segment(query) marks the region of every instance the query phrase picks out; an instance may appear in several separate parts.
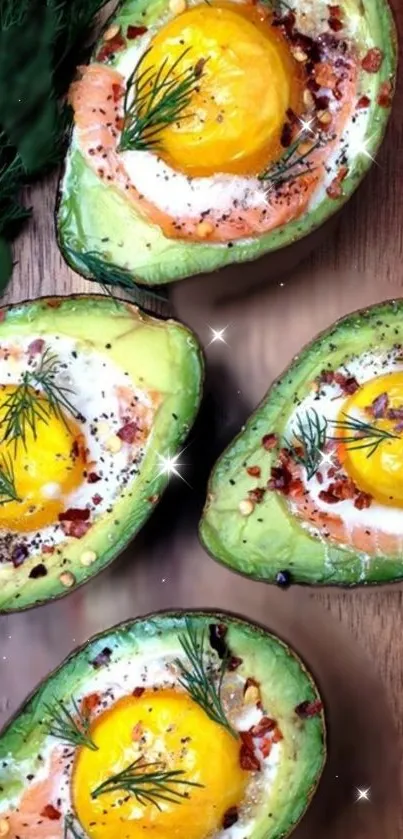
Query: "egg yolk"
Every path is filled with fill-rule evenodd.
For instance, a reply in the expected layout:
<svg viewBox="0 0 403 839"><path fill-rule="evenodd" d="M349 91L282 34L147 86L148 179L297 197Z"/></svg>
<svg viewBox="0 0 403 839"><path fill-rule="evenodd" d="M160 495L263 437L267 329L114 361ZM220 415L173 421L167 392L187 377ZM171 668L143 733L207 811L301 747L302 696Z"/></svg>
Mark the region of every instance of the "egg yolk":
<svg viewBox="0 0 403 839"><path fill-rule="evenodd" d="M148 835L156 839L204 839L221 828L224 814L231 806L240 806L249 774L241 769L239 761L239 742L221 726L209 719L203 710L187 695L170 688L154 691L146 690L141 697L130 696L122 699L96 719L91 729L92 740L98 748L96 752L84 747L78 753L72 775L72 798L76 814L85 833L92 839L142 839ZM116 775L140 757L147 763L160 762L158 769L184 772L179 778L203 785L199 787L176 787L187 796L176 803L159 799L158 807L146 801L142 803L125 790L103 793L93 799L90 794L110 776ZM142 785L143 791L150 791L151 785ZM154 766L142 771L156 770Z"/></svg>
<svg viewBox="0 0 403 839"><path fill-rule="evenodd" d="M159 133L158 153L171 166L193 176L206 176L215 173L257 174L282 154L280 139L288 108L301 112L302 70L292 56L284 36L271 23L270 13L253 5L230 2L212 2L208 4L204 2L172 19L152 40L150 49L141 64L141 71L144 81L144 111L150 106L151 77L164 64L165 72L178 62L169 79L178 79L189 68L200 68L201 75L189 103L176 122L168 125Z"/></svg>
<svg viewBox="0 0 403 839"><path fill-rule="evenodd" d="M365 411L382 394L386 393L388 397L388 409L403 409L403 372L397 372L377 377L362 385L344 404L338 420L346 420L345 414L351 415L392 434L397 435L396 438L383 438L373 453L366 444L377 440L364 439L365 448L353 448L351 443L341 447L341 459L348 474L362 491L368 492L378 501L383 504L403 507L403 432L396 431L397 419L377 418ZM350 436L352 432L344 431L339 436Z"/></svg>
<svg viewBox="0 0 403 839"><path fill-rule="evenodd" d="M74 442L81 437L80 427L72 418L66 416L64 420L53 413L46 399L35 396L35 402L46 414L46 419L37 417L33 428L28 425L25 430L25 442L20 438L16 441L7 442L3 440L0 444L0 461L12 461L15 490L19 500L0 503L0 527L13 531L24 532L40 529L57 521L59 513L65 509L64 497L83 482L83 472L85 465L82 454L74 452ZM0 423L3 429L6 427L7 401L16 391L16 387L8 385L0 385Z"/></svg>

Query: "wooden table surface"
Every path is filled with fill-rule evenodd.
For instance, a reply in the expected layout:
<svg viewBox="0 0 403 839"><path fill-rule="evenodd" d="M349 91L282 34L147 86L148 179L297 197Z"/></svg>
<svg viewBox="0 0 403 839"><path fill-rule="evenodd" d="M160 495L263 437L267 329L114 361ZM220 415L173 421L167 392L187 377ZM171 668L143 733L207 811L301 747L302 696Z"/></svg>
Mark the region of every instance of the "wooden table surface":
<svg viewBox="0 0 403 839"><path fill-rule="evenodd" d="M323 230L314 252L290 270L290 264L301 256L301 247L267 259L254 268L245 265L236 272L182 282L170 291L174 314L195 329L206 348L207 376L205 401L185 455L189 488L178 480L172 481L161 505L136 542L103 575L58 603L0 619L0 723L5 720L43 676L88 636L121 620L161 608L207 606L225 607L259 620L294 644L315 672L328 703L330 747L328 764L318 793L294 839L403 839L403 771L403 619L402 586L350 591L296 587L286 592L240 578L214 563L199 546L196 530L208 473L214 460L264 394L272 380L305 342L335 319L351 310L386 299L403 296L403 88L400 84L386 141L372 171L337 221ZM34 209L33 218L16 244L15 253L18 260L6 302L55 293L64 294L95 289L66 267L55 244L53 220L56 178L33 189L28 198ZM207 347L211 337L210 327L227 327L227 344L214 343ZM395 11L403 33L403 0L394 0ZM370 800L356 801L356 788L370 788Z"/></svg>

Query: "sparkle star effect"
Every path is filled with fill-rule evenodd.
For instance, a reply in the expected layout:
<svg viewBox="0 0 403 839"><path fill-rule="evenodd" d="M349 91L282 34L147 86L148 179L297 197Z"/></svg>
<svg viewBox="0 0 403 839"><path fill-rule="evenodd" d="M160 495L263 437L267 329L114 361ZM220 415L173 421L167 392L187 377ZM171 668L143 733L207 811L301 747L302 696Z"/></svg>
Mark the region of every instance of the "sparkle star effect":
<svg viewBox="0 0 403 839"><path fill-rule="evenodd" d="M372 163L376 163L376 160L368 150L368 144L371 142L372 138L362 139L358 139L354 142L350 142L350 149L353 156L362 156L366 157L371 160Z"/></svg>
<svg viewBox="0 0 403 839"><path fill-rule="evenodd" d="M160 468L157 474L157 478L161 475L168 475L168 477L173 475L180 478L185 483L190 486L178 469L185 465L179 462L179 459L185 450L183 450L177 454L172 456L168 454L167 456L157 453Z"/></svg>
<svg viewBox="0 0 403 839"><path fill-rule="evenodd" d="M356 788L357 793L356 798L357 802L362 801L369 801L370 799L370 787L366 788L360 788Z"/></svg>
<svg viewBox="0 0 403 839"><path fill-rule="evenodd" d="M226 331L228 328L228 326L225 327L220 329L214 329L214 328L210 326L209 328L213 336L209 343L208 342L207 347L216 342L220 342L226 344L228 344L227 343L224 336Z"/></svg>
<svg viewBox="0 0 403 839"><path fill-rule="evenodd" d="M315 120L313 119L308 120L302 119L299 120L300 124L300 129L297 136L299 137L301 134L308 133L312 136L315 136L315 132L312 127L313 124L314 126Z"/></svg>

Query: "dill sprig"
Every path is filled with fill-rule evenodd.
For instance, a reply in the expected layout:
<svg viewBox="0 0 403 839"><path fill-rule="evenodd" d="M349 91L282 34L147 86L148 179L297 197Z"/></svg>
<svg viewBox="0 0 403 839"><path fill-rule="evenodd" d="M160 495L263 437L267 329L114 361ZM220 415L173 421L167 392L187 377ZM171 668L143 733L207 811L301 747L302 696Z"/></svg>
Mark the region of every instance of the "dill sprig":
<svg viewBox="0 0 403 839"><path fill-rule="evenodd" d="M189 694L194 701L203 709L209 718L226 728L234 737L238 736L228 720L223 707L221 696L222 683L227 666L227 657L223 658L217 680L213 675L207 672L205 664L205 648L206 634L204 629L199 633L190 621L186 621L186 633L178 638L189 663L187 667L179 658L174 662L181 672L179 683Z"/></svg>
<svg viewBox="0 0 403 839"><path fill-rule="evenodd" d="M189 797L189 791L182 791L177 787L203 787L198 783L189 781L183 778L184 772L180 770L164 770L162 762L145 762L142 756L120 772L108 778L91 792L91 798L95 799L103 794L120 791L133 795L140 804L145 806L149 803L160 809L159 801L178 803Z"/></svg>
<svg viewBox="0 0 403 839"><path fill-rule="evenodd" d="M91 724L89 711L80 711L77 702L73 700L73 715L62 701L58 700L52 705L46 705L45 710L51 717L48 730L49 734L65 743L76 747L81 745L94 751L99 749L91 738L90 729Z"/></svg>
<svg viewBox="0 0 403 839"><path fill-rule="evenodd" d="M36 437L38 421L47 423L52 414L66 424L64 410L76 418L80 416L67 396L72 392L69 388L57 384L55 378L59 369L59 362L56 356L47 349L43 354L40 362L36 369L27 371L23 375L22 381L7 397L3 404L4 413L2 421L4 427L3 442L14 443L16 449L19 439L25 446L28 429L32 431L34 437Z"/></svg>
<svg viewBox="0 0 403 839"><path fill-rule="evenodd" d="M15 484L15 478L13 462L11 456L3 456L0 460L0 506L1 506L12 501L21 501L18 495Z"/></svg>
<svg viewBox="0 0 403 839"><path fill-rule="evenodd" d="M289 147L280 159L258 176L259 180L267 182L270 187L280 187L291 181L298 179L302 175L310 173L314 170L310 159L312 154L320 146L320 138L317 138L307 150L303 152L299 152L299 147L307 140L300 136Z"/></svg>
<svg viewBox="0 0 403 839"><path fill-rule="evenodd" d="M65 818L64 823L64 828L63 839L83 839L83 833L75 828L76 820L72 814L68 814Z"/></svg>
<svg viewBox="0 0 403 839"><path fill-rule="evenodd" d="M322 458L324 447L326 443L328 422L324 417L320 417L315 409L313 407L306 412L304 418L298 413L295 425L292 429L292 436L296 443L284 441L285 446L290 450L295 461L305 467L308 480L314 476L320 465Z"/></svg>
<svg viewBox="0 0 403 839"><path fill-rule="evenodd" d="M349 434L344 434L331 437L328 439L337 440L346 446L349 451L361 449L368 449L367 458L371 457L382 443L389 439L399 439L399 435L390 432L377 426L347 414L343 414L345 420L332 420L328 422L336 429L343 432L352 432Z"/></svg>
<svg viewBox="0 0 403 839"><path fill-rule="evenodd" d="M98 283L104 291L112 297L121 289L127 293L136 304L145 309L149 309L148 299L153 299L167 304L168 298L166 289L150 290L141 288L135 281L132 274L129 270L108 262L97 251L85 252L77 252L70 248L66 248L66 255L72 264L81 263L84 269L86 278Z"/></svg>
<svg viewBox="0 0 403 839"><path fill-rule="evenodd" d="M150 49L143 54L128 80L124 100L124 123L119 146L119 150L147 150L159 148L160 132L167 126L179 120L184 111L189 105L203 72L203 61L188 67L181 72L177 72L179 66L189 51L189 47L169 66L166 58L158 69L152 67L142 70L142 65Z"/></svg>

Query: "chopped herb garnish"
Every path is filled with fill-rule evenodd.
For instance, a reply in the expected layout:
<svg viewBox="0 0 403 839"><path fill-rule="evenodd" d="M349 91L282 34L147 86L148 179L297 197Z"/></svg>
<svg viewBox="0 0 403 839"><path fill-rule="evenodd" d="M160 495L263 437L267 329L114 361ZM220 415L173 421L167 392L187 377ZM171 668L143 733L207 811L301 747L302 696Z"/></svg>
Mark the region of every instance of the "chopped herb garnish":
<svg viewBox="0 0 403 839"><path fill-rule="evenodd" d="M296 418L296 423L292 430L292 436L296 443L285 441L285 445L290 451L295 461L305 467L308 480L314 476L320 465L327 437L326 435L328 423L324 417L320 417L315 409L311 408L306 412L304 417L298 414Z"/></svg>
<svg viewBox="0 0 403 839"><path fill-rule="evenodd" d="M15 484L15 479L13 461L11 456L4 456L0 460L0 506L1 506L12 501L21 501L18 495Z"/></svg>
<svg viewBox="0 0 403 839"><path fill-rule="evenodd" d="M73 713L71 713L63 702L58 700L52 705L45 705L45 710L51 718L49 725L49 734L67 744L74 746L84 746L94 751L98 749L91 737L90 730L90 710L80 711L76 701L73 701Z"/></svg>
<svg viewBox="0 0 403 839"><path fill-rule="evenodd" d="M389 439L399 439L399 435L390 432L375 425L344 413L345 420L333 420L329 422L334 428L342 432L352 432L350 433L329 437L329 439L341 441L349 451L360 449L368 449L367 458L371 457L378 448L381 443Z"/></svg>
<svg viewBox="0 0 403 839"><path fill-rule="evenodd" d="M142 756L116 775L111 776L92 791L91 798L95 799L104 794L118 791L122 791L134 796L140 805L145 806L150 803L160 810L159 802L164 801L181 804L182 800L189 797L188 787L199 787L203 785L183 779L184 772L180 770L164 770L162 762L145 762Z"/></svg>
<svg viewBox="0 0 403 839"><path fill-rule="evenodd" d="M320 139L315 140L306 151L299 151L302 144L305 144L306 140L300 137L293 142L285 152L280 160L279 160L258 176L261 181L267 182L269 188L274 187L280 187L289 182L295 180L303 175L310 173L314 170L311 159L311 155L320 146Z"/></svg>

